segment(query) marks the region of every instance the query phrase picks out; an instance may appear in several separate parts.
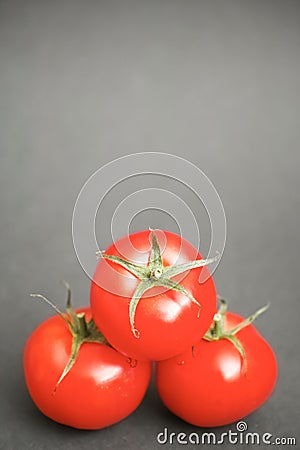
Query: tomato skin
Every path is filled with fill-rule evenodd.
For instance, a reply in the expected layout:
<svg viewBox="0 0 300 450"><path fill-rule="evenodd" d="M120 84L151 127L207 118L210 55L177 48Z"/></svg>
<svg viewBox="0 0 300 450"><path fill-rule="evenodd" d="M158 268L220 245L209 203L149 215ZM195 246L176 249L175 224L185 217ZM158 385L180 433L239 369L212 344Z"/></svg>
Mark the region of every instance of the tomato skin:
<svg viewBox="0 0 300 450"><path fill-rule="evenodd" d="M26 383L31 397L38 408L48 417L62 424L81 429L99 429L113 424L123 419L136 409L142 400L149 384L151 373L151 367L150 363L136 362L131 365L128 359L107 345L96 343L83 343L80 349L75 363L70 371L55 390L55 386L69 359L72 345L72 336L67 325L60 316L54 316L41 323L30 336L26 344L24 352L24 370ZM90 309L83 308L76 312L86 312L86 318L91 319Z"/></svg>
<svg viewBox="0 0 300 450"><path fill-rule="evenodd" d="M93 316L96 323L112 346L122 353L138 360L162 360L183 352L186 348L194 343L205 333L211 322L216 308L216 292L214 283L206 267L196 268L174 278L192 294L201 305L200 315L198 306L190 301L185 295L173 290L163 290L158 287L154 287L143 295L138 305L136 312L135 326L140 332L139 339L134 336L131 329L129 319L129 308L130 300L139 282L137 278L126 270L113 262L101 259L97 266L91 285L90 297ZM146 265L149 257L149 230L129 235L120 239L106 250L107 254L120 256L130 261ZM203 258L190 243L174 233L164 231L166 243L162 256L164 267ZM199 284L199 278L202 271L209 276L204 283ZM117 295L109 290L110 286L116 286L123 295ZM122 254L117 250L122 248Z"/></svg>
<svg viewBox="0 0 300 450"><path fill-rule="evenodd" d="M275 386L277 375L277 362L273 351L269 345L252 325L250 325L238 332L237 337L243 346L246 353L246 365L242 366L242 357L230 341L224 339L217 341L209 342L203 339L195 345L193 353L191 349L176 357L156 364L156 383L159 394L166 407L176 415L187 422L200 427L214 427L229 424L243 418L261 406L271 394ZM244 320L239 316L227 311L225 318L225 330L231 329Z"/></svg>

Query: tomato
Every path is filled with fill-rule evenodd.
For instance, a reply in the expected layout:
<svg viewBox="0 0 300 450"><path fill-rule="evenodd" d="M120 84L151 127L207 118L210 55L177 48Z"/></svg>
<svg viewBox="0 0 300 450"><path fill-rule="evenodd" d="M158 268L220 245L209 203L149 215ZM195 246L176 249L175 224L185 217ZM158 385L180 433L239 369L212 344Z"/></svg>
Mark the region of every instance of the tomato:
<svg viewBox="0 0 300 450"><path fill-rule="evenodd" d="M124 354L139 360L162 360L180 353L195 342L207 329L211 323L216 306L216 292L214 282L205 265L217 258L203 260L201 256L191 244L180 236L170 232L148 230L135 233L120 239L111 245L106 251L101 253L102 258L97 266L91 285L90 297L92 313L96 323L112 346ZM205 278L205 282L199 282L200 274Z"/></svg>
<svg viewBox="0 0 300 450"><path fill-rule="evenodd" d="M91 334L79 346L79 350L74 349L74 337L78 331L74 331L73 337L67 322L58 316L51 317L38 326L29 338L26 344L24 354L24 370L26 382L31 398L38 408L48 417L62 424L81 429L99 429L115 423L123 419L136 409L142 400L150 381L151 369L150 363L133 361L118 352L106 344L92 322L90 309L84 308L74 312L73 317L81 318L81 323L92 330ZM72 355L75 359L70 358L72 343L73 347ZM71 316L66 316L68 321Z"/></svg>
<svg viewBox="0 0 300 450"><path fill-rule="evenodd" d="M252 320L244 322L241 317L231 312L227 312L224 316L222 338L214 338L212 333L206 335L210 340L201 339L193 348L174 358L157 363L156 372L156 383L159 394L166 407L177 416L194 425L204 427L212 427L225 425L241 419L255 410L265 402L272 392L276 382L277 368L276 358L270 346L250 323ZM232 332L238 325L237 331Z"/></svg>

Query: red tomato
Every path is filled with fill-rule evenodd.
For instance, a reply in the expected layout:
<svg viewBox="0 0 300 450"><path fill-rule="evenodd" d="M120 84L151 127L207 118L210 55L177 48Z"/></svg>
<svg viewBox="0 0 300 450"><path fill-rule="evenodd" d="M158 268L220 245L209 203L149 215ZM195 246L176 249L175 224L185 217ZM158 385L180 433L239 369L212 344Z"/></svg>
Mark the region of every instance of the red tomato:
<svg viewBox="0 0 300 450"><path fill-rule="evenodd" d="M45 321L32 333L27 342L24 354L24 368L26 383L32 399L38 408L48 417L62 424L82 429L97 429L109 426L123 419L136 409L142 400L150 381L151 367L149 363L133 362L109 346L101 343L85 342L81 345L75 363L58 386L57 383L69 361L72 343L72 335L67 325L61 317L55 316ZM80 309L77 313L84 312L87 320L91 318L90 309Z"/></svg>
<svg viewBox="0 0 300 450"><path fill-rule="evenodd" d="M202 257L191 244L179 236L170 232L156 232L160 247L155 240L156 235L152 233L152 247L149 243L152 231L147 230L132 234L117 241L109 247L97 266L91 286L90 296L92 313L96 323L112 346L124 354L139 360L162 360L180 353L199 339L205 332L211 323L216 306L216 292L214 282L206 267L199 267L183 271L183 265L174 275L169 270L195 260L198 264ZM149 288L142 294L133 316L129 318L133 298L142 283ZM120 257L138 266L136 275L117 262L107 258ZM199 283L200 273L207 278L205 282ZM145 272L141 277L139 273L140 269Z"/></svg>
<svg viewBox="0 0 300 450"><path fill-rule="evenodd" d="M238 420L248 415L262 405L270 395L276 383L277 371L277 365L275 356L270 346L257 331L252 324L237 332L237 337L245 351L245 361L235 346L227 338L209 342L203 339L191 349L177 357L157 363L156 372L156 383L160 397L167 408L185 421L197 426L206 427L222 426ZM225 317L225 331L230 330L242 322L243 318L228 311Z"/></svg>

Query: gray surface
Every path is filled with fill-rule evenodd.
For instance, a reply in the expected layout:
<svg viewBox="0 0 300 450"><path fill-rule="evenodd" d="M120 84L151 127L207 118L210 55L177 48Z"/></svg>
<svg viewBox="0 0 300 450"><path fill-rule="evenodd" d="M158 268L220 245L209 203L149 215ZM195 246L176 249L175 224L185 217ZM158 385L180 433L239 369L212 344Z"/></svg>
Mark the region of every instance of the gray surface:
<svg viewBox="0 0 300 450"><path fill-rule="evenodd" d="M1 206L0 226L1 366L0 448L11 450L28 449L50 449L159 448L155 435L166 426L171 431L194 431L191 427L172 416L162 407L152 385L140 408L129 418L116 426L97 432L80 432L60 426L43 417L35 408L26 392L22 371L22 350L27 337L37 324L51 313L46 306L33 303L28 294L33 291L42 292L58 302L63 302L64 293L58 282L63 277L72 285L77 305L88 303L89 281L78 263L72 244L71 229L72 210L79 190L88 176L105 163L117 157L139 151L162 151L183 156L198 165L213 181L223 200L228 223L228 237L224 255L215 275L218 291L231 300L231 308L245 316L271 299L273 308L256 323L259 329L272 345L278 357L280 375L275 393L266 405L247 419L249 431L269 432L277 436L297 436L299 419L299 216L300 110L299 93L300 3L296 1L154 1L150 2L108 1L2 1L0 5L0 184ZM101 217L107 214L101 239L106 246L109 242L110 201ZM149 215L136 220L133 228L148 227ZM154 227L168 226L167 217L156 215ZM125 189L134 190L134 184Z"/></svg>

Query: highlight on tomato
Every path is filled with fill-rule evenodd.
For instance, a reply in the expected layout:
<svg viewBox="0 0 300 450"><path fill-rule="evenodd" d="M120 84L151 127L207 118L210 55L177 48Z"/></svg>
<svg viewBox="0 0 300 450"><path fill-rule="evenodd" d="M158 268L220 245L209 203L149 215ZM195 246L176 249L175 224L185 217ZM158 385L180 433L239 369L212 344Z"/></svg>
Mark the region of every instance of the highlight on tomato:
<svg viewBox="0 0 300 450"><path fill-rule="evenodd" d="M218 258L203 259L194 246L177 234L166 231L145 230L124 237L115 242L104 252L99 253L100 259L91 284L90 299L92 314L96 324L112 346L122 353L138 360L162 360L176 355L195 343L208 329L216 309L216 292L214 282L206 266ZM204 282L198 282L201 275Z"/></svg>
<svg viewBox="0 0 300 450"><path fill-rule="evenodd" d="M156 384L161 400L170 411L188 423L201 427L213 427L226 425L241 419L253 412L263 404L271 394L276 384L277 372L277 364L275 355L272 349L252 324L253 320L266 310L268 306L264 307L248 318L244 319L238 315L227 311L226 300L222 299L219 311L215 314L213 324L203 338L179 356L156 363Z"/></svg>
<svg viewBox="0 0 300 450"><path fill-rule="evenodd" d="M82 308L74 311L71 306L70 288L67 284L68 296L66 313L63 313L47 299L38 293L33 296L42 298L54 308L58 314L46 320L35 329L27 341L24 352L24 368L25 378L29 393L33 401L43 414L61 424L81 429L100 429L113 424L123 419L133 412L140 404L144 396L150 381L151 373L151 363L136 361L121 354L110 346L93 321L90 308Z"/></svg>

